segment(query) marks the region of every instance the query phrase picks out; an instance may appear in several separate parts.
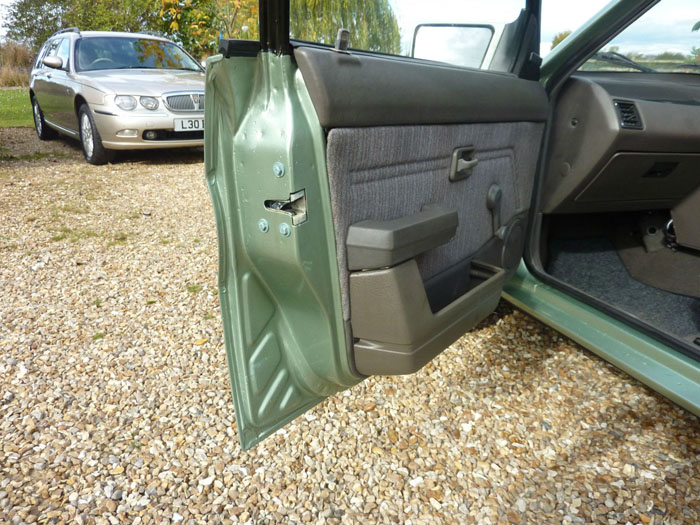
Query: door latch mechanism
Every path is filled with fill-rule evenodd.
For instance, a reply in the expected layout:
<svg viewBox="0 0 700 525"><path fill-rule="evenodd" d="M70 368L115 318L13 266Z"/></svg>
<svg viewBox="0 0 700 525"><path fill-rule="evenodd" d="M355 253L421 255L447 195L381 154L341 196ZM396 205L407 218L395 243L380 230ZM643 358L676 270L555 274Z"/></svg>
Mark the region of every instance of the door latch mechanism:
<svg viewBox="0 0 700 525"><path fill-rule="evenodd" d="M285 214L291 218L292 225L296 226L304 223L307 219L307 203L305 193L303 189L291 194L288 200L265 200L265 206L267 210Z"/></svg>

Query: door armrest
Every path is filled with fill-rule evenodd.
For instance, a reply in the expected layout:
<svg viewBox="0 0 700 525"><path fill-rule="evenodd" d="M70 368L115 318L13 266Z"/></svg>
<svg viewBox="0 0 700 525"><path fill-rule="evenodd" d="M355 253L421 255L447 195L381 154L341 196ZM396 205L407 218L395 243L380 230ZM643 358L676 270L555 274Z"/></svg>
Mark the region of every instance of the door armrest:
<svg viewBox="0 0 700 525"><path fill-rule="evenodd" d="M366 220L350 226L347 237L347 254L349 270L370 270L394 266L447 242L455 235L458 224L458 211L439 205L425 205L421 212L396 219L384 221Z"/></svg>

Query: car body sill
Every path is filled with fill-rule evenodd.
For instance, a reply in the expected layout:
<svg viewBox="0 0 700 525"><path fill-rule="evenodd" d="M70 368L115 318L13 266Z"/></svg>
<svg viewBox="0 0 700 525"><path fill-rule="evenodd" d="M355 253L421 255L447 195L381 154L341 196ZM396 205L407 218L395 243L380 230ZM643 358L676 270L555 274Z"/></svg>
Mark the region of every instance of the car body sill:
<svg viewBox="0 0 700 525"><path fill-rule="evenodd" d="M503 297L517 307L554 328L612 364L696 415L700 417L700 363L586 304L543 283L530 274L522 261L516 274L505 286Z"/></svg>

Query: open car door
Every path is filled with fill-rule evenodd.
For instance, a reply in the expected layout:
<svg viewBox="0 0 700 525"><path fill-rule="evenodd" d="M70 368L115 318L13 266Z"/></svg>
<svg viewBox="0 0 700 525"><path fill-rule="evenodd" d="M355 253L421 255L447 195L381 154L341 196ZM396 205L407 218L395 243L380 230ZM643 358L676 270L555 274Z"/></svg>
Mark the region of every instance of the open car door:
<svg viewBox="0 0 700 525"><path fill-rule="evenodd" d="M537 65L536 49L539 41L538 2L529 2L518 19L502 32L504 45L496 53L504 69L522 74L483 71L403 57L368 53L289 41L289 2L277 0L260 3L261 42L222 41L223 54L208 60L205 146L206 174L216 214L220 265L219 288L228 360L240 439L246 449L327 397L375 374L405 374L415 372L496 308L504 284L521 260L536 165L548 110L548 99L538 81L525 79Z"/></svg>

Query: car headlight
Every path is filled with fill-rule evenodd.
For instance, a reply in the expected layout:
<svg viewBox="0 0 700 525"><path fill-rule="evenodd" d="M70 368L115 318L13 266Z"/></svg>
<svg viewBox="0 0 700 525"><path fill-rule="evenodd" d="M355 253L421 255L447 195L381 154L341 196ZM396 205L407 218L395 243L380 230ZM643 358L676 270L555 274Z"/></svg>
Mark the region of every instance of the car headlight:
<svg viewBox="0 0 700 525"><path fill-rule="evenodd" d="M145 108L149 110L155 110L158 108L159 104L158 100L153 97L144 96L140 97L140 104Z"/></svg>
<svg viewBox="0 0 700 525"><path fill-rule="evenodd" d="M137 103L135 97L126 95L128 96L115 96L115 104L120 108L124 110L129 111L136 109Z"/></svg>

